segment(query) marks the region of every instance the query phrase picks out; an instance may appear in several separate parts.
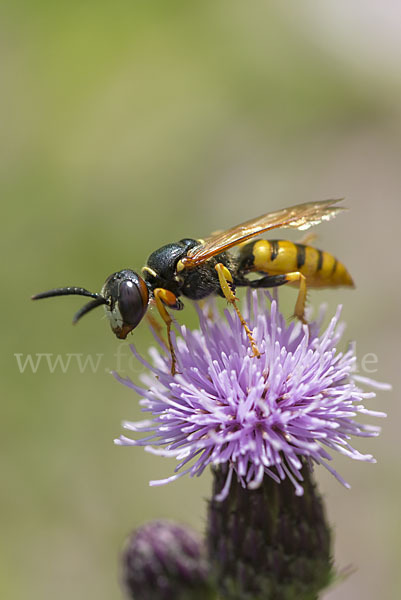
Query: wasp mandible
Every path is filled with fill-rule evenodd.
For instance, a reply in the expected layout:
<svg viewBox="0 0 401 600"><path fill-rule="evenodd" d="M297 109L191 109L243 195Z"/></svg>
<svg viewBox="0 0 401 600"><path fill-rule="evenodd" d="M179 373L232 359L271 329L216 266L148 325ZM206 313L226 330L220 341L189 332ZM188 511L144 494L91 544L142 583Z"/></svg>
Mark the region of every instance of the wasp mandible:
<svg viewBox="0 0 401 600"><path fill-rule="evenodd" d="M317 249L311 245L283 240L256 240L252 239L269 230L277 228L288 228L302 230L335 217L344 207L334 206L341 200L335 199L297 205L268 213L202 240L187 238L163 246L151 254L142 270L143 277L130 269L124 269L108 276L100 293L94 293L80 287L64 287L37 294L32 299L69 295L87 296L93 299L77 312L73 319L74 323L97 306L104 305L112 329L118 339L124 339L142 320L150 304L155 304L167 328L167 338L172 360L171 372L176 373L176 360L171 338L172 319L167 309L181 310L184 306L179 296L195 300L200 300L212 294L217 294L225 298L234 308L246 332L254 356L259 358L260 354L250 330L238 307L235 292L237 287L266 288L290 284L299 288L293 316L306 323L304 316L307 288L348 286L353 287L353 280L344 265L328 252ZM262 275L255 279L249 279L250 273ZM240 245L235 254L229 249Z"/></svg>

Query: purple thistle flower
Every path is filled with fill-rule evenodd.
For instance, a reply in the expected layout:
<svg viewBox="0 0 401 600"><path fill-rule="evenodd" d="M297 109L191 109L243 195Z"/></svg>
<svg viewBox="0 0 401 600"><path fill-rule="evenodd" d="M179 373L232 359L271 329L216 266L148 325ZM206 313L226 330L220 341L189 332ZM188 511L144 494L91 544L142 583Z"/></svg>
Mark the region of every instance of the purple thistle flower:
<svg viewBox="0 0 401 600"><path fill-rule="evenodd" d="M353 344L344 353L335 350L345 328L339 323L340 306L324 332L320 333L324 315L322 309L317 320L306 326L293 322L289 324L278 310L277 298L255 291L248 294L244 313L262 356L258 359L252 356L247 337L235 314L227 309L223 317L218 314L214 300L198 311L200 329L193 331L177 325L180 336L174 340L179 374L172 376L170 372L170 356L162 344L150 350L153 366L146 361L130 346L137 359L152 372L141 376L143 388L117 375L118 379L141 395L143 411L151 413L151 420L124 423L125 429L137 433L147 433L145 437L133 440L125 436L115 440L115 444L141 446L151 453L176 458L179 462L173 476L157 481L151 481L149 485L159 485L172 481L185 474L200 475L208 465L228 465L225 483L216 500L226 499L233 474L244 488L258 489L266 474L278 483L288 477L293 484L297 495L302 495L302 468L305 462L322 464L345 486L350 487L328 463L332 460L331 451L337 451L356 460L376 462L372 455L359 453L350 443L350 437L376 437L379 433L379 427L357 423L355 417L359 414L383 418L386 414L365 409L363 402L375 396L373 391L364 392L357 384L365 384L371 388L388 389L388 386L354 374L356 358ZM266 297L271 302L270 311L266 305Z"/></svg>
<svg viewBox="0 0 401 600"><path fill-rule="evenodd" d="M122 581L129 597L134 599L149 600L182 600L190 598L194 600L205 600L214 597L210 583L209 567L203 541L197 533L186 526L165 520L156 520L143 525L132 533L126 542L122 558Z"/></svg>

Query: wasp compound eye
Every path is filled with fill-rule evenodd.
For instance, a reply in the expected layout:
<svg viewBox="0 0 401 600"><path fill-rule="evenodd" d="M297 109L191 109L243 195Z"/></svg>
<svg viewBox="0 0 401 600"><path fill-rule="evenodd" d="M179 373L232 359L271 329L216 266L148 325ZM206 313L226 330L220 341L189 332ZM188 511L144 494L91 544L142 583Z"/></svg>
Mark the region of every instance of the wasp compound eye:
<svg viewBox="0 0 401 600"><path fill-rule="evenodd" d="M119 339L125 339L129 332L137 326L144 316L146 312L149 300L149 292L145 282L138 274L130 270L126 269L109 276L104 285L102 291L102 295L106 301L106 313L109 319L112 330Z"/></svg>

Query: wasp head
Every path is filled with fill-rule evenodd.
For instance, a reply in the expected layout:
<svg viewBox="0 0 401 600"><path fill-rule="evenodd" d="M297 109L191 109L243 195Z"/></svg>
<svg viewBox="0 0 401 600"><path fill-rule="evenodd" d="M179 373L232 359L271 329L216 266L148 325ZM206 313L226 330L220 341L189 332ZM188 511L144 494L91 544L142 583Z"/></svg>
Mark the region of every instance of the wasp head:
<svg viewBox="0 0 401 600"><path fill-rule="evenodd" d="M128 269L124 269L109 276L106 281L102 289L101 294L105 301L106 314L110 322L111 327L116 336L120 339L125 339L129 332L137 326L144 316L146 312L149 300L149 291L144 280L136 273Z"/></svg>
<svg viewBox="0 0 401 600"><path fill-rule="evenodd" d="M104 305L112 330L119 339L125 339L130 331L136 327L145 315L149 301L149 290L144 280L132 270L124 269L109 276L106 280L100 293L94 293L79 287L68 287L55 289L35 295L32 299L39 299L57 296L76 295L91 297L91 301L84 305L74 316L73 323L77 322L81 317L98 306Z"/></svg>

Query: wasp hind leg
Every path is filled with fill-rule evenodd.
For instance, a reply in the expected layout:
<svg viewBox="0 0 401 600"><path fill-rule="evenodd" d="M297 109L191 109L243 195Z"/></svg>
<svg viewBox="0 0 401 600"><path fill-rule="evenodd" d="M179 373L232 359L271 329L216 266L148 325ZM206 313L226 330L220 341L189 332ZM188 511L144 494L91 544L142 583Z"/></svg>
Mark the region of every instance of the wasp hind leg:
<svg viewBox="0 0 401 600"><path fill-rule="evenodd" d="M166 309L166 305L173 309L178 310L183 308L181 301L171 292L162 288L156 288L153 292L156 306L161 317L165 323L167 328L167 336L168 346L171 356L172 363L171 364L171 374L176 375L176 368L177 360L171 338L171 328L173 320Z"/></svg>
<svg viewBox="0 0 401 600"><path fill-rule="evenodd" d="M296 302L293 316L299 319L302 323L307 324L305 316L305 308L307 292L306 277L298 271L290 272L290 273L274 275L269 275L261 278L261 279L249 282L249 286L253 288L258 288L277 287L289 283L294 283L299 285L299 290Z"/></svg>
<svg viewBox="0 0 401 600"><path fill-rule="evenodd" d="M302 273L298 272L291 272L293 273L288 273L284 276L287 278L287 282L291 283L291 282L299 284L299 289L294 311L293 317L298 318L303 324L307 324L307 321L305 317L305 307L306 303L307 293L306 277Z"/></svg>
<svg viewBox="0 0 401 600"><path fill-rule="evenodd" d="M236 303L237 303L238 299L232 289L233 279L230 271L222 263L218 263L215 267L217 272L221 289L226 299L234 308L241 323L244 328L249 340L254 356L260 358L261 355L257 347L251 331L240 311Z"/></svg>
<svg viewBox="0 0 401 600"><path fill-rule="evenodd" d="M307 245L312 245L317 241L318 237L318 235L316 233L310 232L301 237L303 238L301 238L298 243L298 244Z"/></svg>

